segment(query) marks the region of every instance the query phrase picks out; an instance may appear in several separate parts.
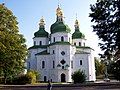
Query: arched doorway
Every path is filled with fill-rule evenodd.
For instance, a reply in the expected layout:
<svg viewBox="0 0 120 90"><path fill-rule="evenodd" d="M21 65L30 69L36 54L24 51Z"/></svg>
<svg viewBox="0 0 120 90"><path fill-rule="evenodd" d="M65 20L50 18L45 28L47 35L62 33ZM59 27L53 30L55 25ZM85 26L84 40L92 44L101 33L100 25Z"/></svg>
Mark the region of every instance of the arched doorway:
<svg viewBox="0 0 120 90"><path fill-rule="evenodd" d="M66 76L63 72L61 75L61 82L66 82Z"/></svg>

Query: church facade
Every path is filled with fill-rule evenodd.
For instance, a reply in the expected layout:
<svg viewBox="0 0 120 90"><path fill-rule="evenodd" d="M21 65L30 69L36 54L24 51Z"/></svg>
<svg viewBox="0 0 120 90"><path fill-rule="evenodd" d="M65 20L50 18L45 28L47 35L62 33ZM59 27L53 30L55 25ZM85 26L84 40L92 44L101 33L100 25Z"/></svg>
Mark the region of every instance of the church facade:
<svg viewBox="0 0 120 90"><path fill-rule="evenodd" d="M64 22L63 13L60 7L58 5L58 8L56 10L56 22L50 26L50 35L49 33L45 31L45 25L43 17L40 21L39 25L39 29L36 33L35 31L33 41L34 45L33 46L29 48L29 55L27 59L27 69L39 71L41 75L40 80L42 81L46 81L50 80L53 82L72 82L71 75L76 71L80 69L84 71L87 77L86 78L87 81L94 81L96 80L95 73L95 67L94 58L93 54L94 50L86 45L86 41L85 36L84 34L80 32L78 19L76 19L74 27L75 27L75 30L73 34L71 34L71 31L69 27Z"/></svg>

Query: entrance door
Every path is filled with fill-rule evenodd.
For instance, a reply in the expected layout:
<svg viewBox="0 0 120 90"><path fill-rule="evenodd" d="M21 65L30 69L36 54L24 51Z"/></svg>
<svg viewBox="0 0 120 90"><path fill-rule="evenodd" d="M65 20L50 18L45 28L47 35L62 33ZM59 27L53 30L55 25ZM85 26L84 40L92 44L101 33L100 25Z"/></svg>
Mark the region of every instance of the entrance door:
<svg viewBox="0 0 120 90"><path fill-rule="evenodd" d="M66 77L64 73L62 73L61 76L61 82L66 82Z"/></svg>

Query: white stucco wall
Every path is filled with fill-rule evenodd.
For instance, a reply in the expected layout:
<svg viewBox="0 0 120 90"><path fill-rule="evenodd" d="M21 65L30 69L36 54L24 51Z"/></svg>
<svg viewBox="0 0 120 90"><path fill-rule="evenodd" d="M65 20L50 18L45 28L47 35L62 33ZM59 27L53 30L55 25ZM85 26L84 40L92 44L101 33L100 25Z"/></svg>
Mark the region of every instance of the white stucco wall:
<svg viewBox="0 0 120 90"><path fill-rule="evenodd" d="M86 39L73 39L72 44L74 45L75 42L77 47L78 45L79 47L79 41L81 44L81 46L87 46L85 45L86 43L85 44Z"/></svg>
<svg viewBox="0 0 120 90"><path fill-rule="evenodd" d="M64 41L67 42L71 41L69 42L72 43L71 34L70 33L62 32L59 32L51 34L51 43L54 43L54 36L55 38L55 42L57 42L61 41L61 37L63 36L64 37Z"/></svg>
<svg viewBox="0 0 120 90"><path fill-rule="evenodd" d="M42 45L48 45L49 43L49 39L45 37L37 37L33 38L33 46L35 41L36 43L36 45L40 45L40 41L42 41Z"/></svg>

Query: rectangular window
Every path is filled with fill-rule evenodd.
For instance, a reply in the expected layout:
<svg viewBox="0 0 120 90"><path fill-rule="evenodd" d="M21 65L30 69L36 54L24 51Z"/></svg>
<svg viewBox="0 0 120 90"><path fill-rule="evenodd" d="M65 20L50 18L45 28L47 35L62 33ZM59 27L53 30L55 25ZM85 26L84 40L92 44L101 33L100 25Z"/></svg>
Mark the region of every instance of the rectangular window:
<svg viewBox="0 0 120 90"><path fill-rule="evenodd" d="M73 68L73 61L71 61L71 68Z"/></svg>
<svg viewBox="0 0 120 90"><path fill-rule="evenodd" d="M82 65L82 60L80 60L80 65Z"/></svg>

